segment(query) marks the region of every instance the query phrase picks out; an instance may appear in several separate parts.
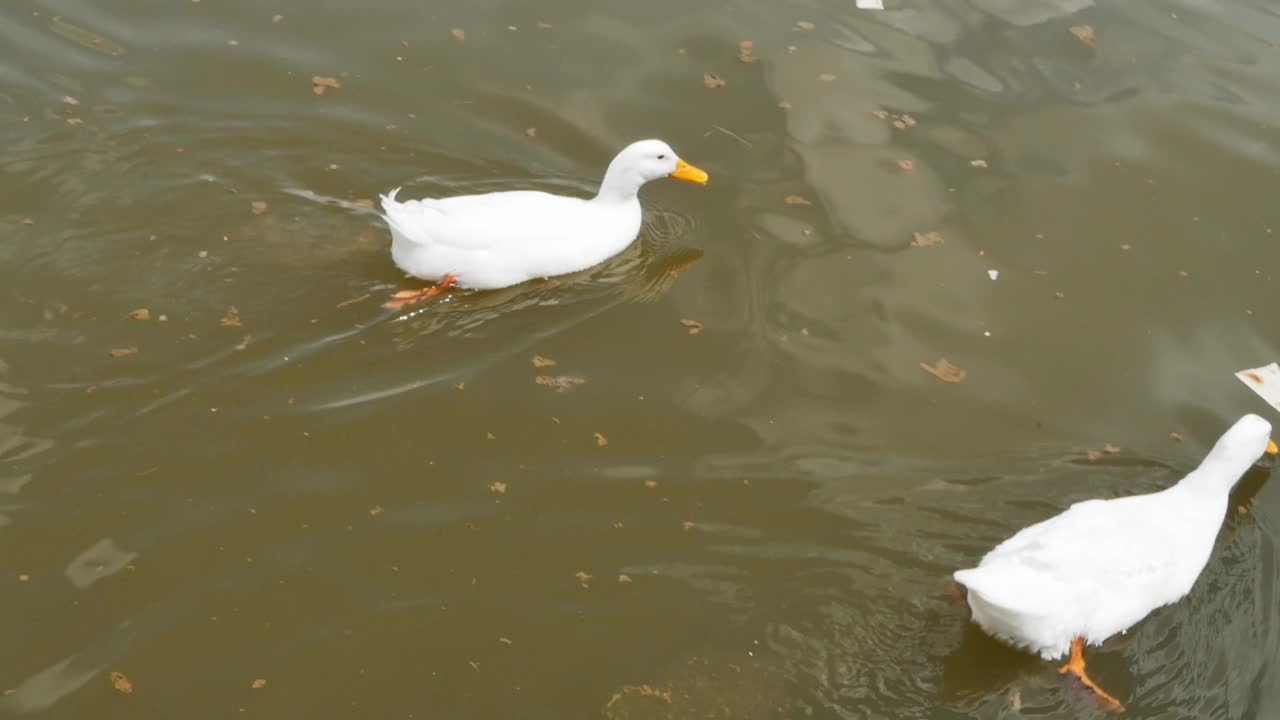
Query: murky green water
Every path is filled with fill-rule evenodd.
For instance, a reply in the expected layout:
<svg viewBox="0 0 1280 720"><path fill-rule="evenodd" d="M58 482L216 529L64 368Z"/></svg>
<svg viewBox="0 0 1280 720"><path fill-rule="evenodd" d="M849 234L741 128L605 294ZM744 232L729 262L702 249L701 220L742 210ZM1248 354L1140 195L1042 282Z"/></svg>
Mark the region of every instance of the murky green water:
<svg viewBox="0 0 1280 720"><path fill-rule="evenodd" d="M1159 489L1189 469L1235 417L1268 410L1230 374L1280 357L1275 268L1280 12L1267 2L1030 0L902 1L883 12L856 11L851 3L406 2L10 2L0 7L0 298L0 690L0 714L55 718L1074 718L1101 713L1050 665L985 639L950 595L950 576L1006 535L1079 499ZM618 147L659 136L713 176L707 188L662 181L645 189L646 231L621 258L577 276L491 293L461 293L398 315L379 303L406 282L390 263L386 226L358 201L403 184L408 196L526 187L588 194ZM1192 596L1090 654L1090 671L1139 718L1261 718L1280 713L1280 564L1276 552L1280 496L1265 484L1248 513L1233 513ZM945 357L968 376L945 384L919 367ZM548 373L586 380L566 393L534 382ZM342 87L314 95L315 75L339 79ZM931 232L945 243L911 248L912 234ZM757 62L738 62L742 39L753 41ZM134 693L114 691L109 673L124 673ZM1091 25L1094 48L1068 29Z"/></svg>

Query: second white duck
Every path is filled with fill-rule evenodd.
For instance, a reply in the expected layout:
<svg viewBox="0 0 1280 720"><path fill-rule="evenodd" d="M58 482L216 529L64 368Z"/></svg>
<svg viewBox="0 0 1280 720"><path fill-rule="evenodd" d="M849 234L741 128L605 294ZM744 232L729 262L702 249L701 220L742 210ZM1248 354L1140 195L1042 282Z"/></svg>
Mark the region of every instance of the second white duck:
<svg viewBox="0 0 1280 720"><path fill-rule="evenodd" d="M1220 438L1198 468L1171 487L1155 493L1109 499L1093 499L1075 503L1063 513L1023 529L988 552L976 567L955 572L954 579L966 588L973 619L988 634L1051 660L1071 655L1059 672L1075 676L1114 710L1122 706L1087 676L1082 652L1085 644L1097 645L1117 633L1123 633L1154 610L1173 603L1188 594L1207 563L1226 512L1229 493L1240 478L1263 454L1276 455L1277 445L1269 439L1272 425L1253 413L1242 417Z"/></svg>

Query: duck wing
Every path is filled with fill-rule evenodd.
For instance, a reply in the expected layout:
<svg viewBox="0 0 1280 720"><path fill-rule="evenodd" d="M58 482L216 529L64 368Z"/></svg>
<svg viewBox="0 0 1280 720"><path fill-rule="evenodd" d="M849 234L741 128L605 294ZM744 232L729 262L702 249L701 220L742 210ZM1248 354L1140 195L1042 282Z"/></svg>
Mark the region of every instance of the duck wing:
<svg viewBox="0 0 1280 720"><path fill-rule="evenodd" d="M514 191L399 202L395 200L398 188L381 197L385 218L393 230L405 240L420 245L441 245L464 251L483 251L510 244L527 245L531 243L551 242L580 224L580 216L587 201L577 198L558 196L536 191Z"/></svg>

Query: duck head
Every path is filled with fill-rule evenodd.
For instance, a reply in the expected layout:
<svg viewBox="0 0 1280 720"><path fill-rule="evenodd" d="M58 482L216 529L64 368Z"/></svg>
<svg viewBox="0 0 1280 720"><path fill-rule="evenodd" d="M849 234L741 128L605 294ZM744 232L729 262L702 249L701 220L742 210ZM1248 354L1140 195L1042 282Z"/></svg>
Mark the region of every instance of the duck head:
<svg viewBox="0 0 1280 720"><path fill-rule="evenodd" d="M597 197L611 199L628 200L635 197L641 186L652 180L669 177L697 184L705 184L708 179L707 173L682 160L668 144L660 140L642 140L631 144L618 153L610 164Z"/></svg>
<svg viewBox="0 0 1280 720"><path fill-rule="evenodd" d="M1268 421L1255 414L1246 414L1234 423L1219 439L1201 464L1200 470L1228 485L1232 485L1255 463L1265 455L1275 456L1278 450L1275 442L1270 438L1272 427Z"/></svg>

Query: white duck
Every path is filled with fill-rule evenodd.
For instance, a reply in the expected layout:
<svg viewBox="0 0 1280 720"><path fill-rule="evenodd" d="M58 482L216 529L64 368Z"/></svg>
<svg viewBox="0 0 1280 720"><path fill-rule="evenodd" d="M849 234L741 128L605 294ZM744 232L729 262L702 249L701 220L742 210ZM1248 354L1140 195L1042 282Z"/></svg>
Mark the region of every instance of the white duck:
<svg viewBox="0 0 1280 720"><path fill-rule="evenodd" d="M626 147L611 161L596 196L589 199L561 196L538 191L513 191L397 202L398 187L380 199L392 236L391 256L398 267L413 276L438 283L423 290L398 292L386 306L397 307L439 294L450 286L479 289L499 289L534 279L571 273L594 266L622 251L636 239L643 217L637 191L646 183L665 176L700 184L707 183L707 173L681 160L668 144L659 140L641 140Z"/></svg>
<svg viewBox="0 0 1280 720"><path fill-rule="evenodd" d="M1071 655L1058 672L1073 674L1114 710L1122 706L1087 677L1082 653L1084 643L1097 645L1116 633L1123 633L1155 609L1173 603L1187 595L1208 561L1225 514L1231 488L1262 454L1276 455L1277 445L1270 440L1271 424L1251 413L1241 418L1221 437L1199 467L1170 488L1150 494L1078 502L1059 515L1023 529L988 552L976 568L956 571L953 578L966 588L973 619L987 634L1051 660Z"/></svg>

